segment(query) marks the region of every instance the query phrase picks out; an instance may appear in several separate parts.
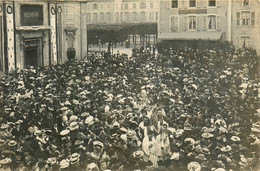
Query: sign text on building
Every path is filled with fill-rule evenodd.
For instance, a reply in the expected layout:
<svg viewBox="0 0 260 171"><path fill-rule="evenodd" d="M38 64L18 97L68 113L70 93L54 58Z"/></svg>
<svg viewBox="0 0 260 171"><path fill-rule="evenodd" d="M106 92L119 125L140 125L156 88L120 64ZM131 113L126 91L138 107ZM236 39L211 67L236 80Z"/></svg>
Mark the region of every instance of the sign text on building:
<svg viewBox="0 0 260 171"><path fill-rule="evenodd" d="M41 5L21 5L21 25L24 26L30 26L43 25L43 6Z"/></svg>
<svg viewBox="0 0 260 171"><path fill-rule="evenodd" d="M194 14L207 13L207 9L188 9L184 10L179 10L179 14Z"/></svg>

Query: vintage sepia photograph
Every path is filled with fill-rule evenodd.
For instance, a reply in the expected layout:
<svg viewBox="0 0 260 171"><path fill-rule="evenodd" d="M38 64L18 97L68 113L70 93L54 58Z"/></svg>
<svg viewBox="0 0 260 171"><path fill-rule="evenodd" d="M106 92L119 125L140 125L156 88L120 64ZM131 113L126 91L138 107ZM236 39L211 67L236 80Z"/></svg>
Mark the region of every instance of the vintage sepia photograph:
<svg viewBox="0 0 260 171"><path fill-rule="evenodd" d="M0 0L0 171L260 171L260 0Z"/></svg>

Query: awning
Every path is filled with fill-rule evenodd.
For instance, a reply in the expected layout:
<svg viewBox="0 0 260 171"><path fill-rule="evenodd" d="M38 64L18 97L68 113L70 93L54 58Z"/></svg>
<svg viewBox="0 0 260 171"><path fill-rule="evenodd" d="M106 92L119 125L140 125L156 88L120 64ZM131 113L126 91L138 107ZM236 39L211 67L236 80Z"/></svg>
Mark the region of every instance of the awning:
<svg viewBox="0 0 260 171"><path fill-rule="evenodd" d="M184 32L168 33L162 33L158 35L158 38L164 40L218 40L220 39L223 32L190 32L186 31L188 32Z"/></svg>

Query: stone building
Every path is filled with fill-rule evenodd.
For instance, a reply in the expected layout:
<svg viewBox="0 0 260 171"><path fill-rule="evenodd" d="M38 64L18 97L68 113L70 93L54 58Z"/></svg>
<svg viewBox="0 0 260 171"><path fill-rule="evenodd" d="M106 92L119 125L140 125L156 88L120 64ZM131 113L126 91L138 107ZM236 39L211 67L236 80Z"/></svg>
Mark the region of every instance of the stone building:
<svg viewBox="0 0 260 171"><path fill-rule="evenodd" d="M157 22L158 20L159 0L94 0L90 2L89 2L87 6L87 23L138 23Z"/></svg>
<svg viewBox="0 0 260 171"><path fill-rule="evenodd" d="M17 0L12 1L8 0L0 1L0 70L4 72L10 72L17 68L22 69L26 68L29 66L46 66L58 64L65 62L67 59L67 52L68 48L75 48L76 54L76 58L80 59L87 54L87 50L86 9L87 1L79 0L73 0L69 1L61 0L25 0L21 1Z"/></svg>
<svg viewBox="0 0 260 171"><path fill-rule="evenodd" d="M162 0L160 3L160 8L158 30L158 39L163 40L173 40L177 41L181 44L185 44L185 42L189 42L191 40L207 40L211 41L224 40L231 40L230 35L230 26L227 24L231 17L227 12L230 4L226 1L216 0Z"/></svg>
<svg viewBox="0 0 260 171"><path fill-rule="evenodd" d="M158 22L159 0L91 0L87 5L87 24L116 24L118 25L123 24L132 25L137 24L156 23ZM156 34L150 34L146 37L136 34L129 34L128 40L131 46L135 44L142 45L145 41L154 44L157 40Z"/></svg>
<svg viewBox="0 0 260 171"><path fill-rule="evenodd" d="M232 41L235 46L240 48L244 46L247 47L251 47L257 50L258 54L260 54L260 0L238 0L232 2L232 19L233 17L232 26Z"/></svg>
<svg viewBox="0 0 260 171"><path fill-rule="evenodd" d="M255 48L259 54L260 52L260 0L161 0L159 9L158 40L166 40L177 41L179 44L188 46L190 41L197 42L203 40L215 41L219 40L232 42L236 48L240 48L244 46Z"/></svg>

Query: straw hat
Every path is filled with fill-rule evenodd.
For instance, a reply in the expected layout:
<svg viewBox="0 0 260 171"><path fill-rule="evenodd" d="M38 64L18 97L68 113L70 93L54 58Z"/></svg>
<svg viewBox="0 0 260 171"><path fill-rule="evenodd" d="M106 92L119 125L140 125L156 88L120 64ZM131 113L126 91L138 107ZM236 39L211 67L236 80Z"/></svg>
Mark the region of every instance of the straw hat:
<svg viewBox="0 0 260 171"><path fill-rule="evenodd" d="M47 161L49 163L52 165L56 163L57 161L55 157L51 157L53 158L48 158Z"/></svg>
<svg viewBox="0 0 260 171"><path fill-rule="evenodd" d="M71 131L73 131L79 128L79 127L78 123L74 121L75 122L71 122L69 127Z"/></svg>
<svg viewBox="0 0 260 171"><path fill-rule="evenodd" d="M88 116L85 120L84 124L85 123L87 125L93 125L94 123L93 119L94 120L93 116Z"/></svg>
<svg viewBox="0 0 260 171"><path fill-rule="evenodd" d="M180 155L179 152L174 152L171 157L170 159L173 160L179 160Z"/></svg>
<svg viewBox="0 0 260 171"><path fill-rule="evenodd" d="M69 162L65 159L63 159L60 163L60 168L63 169L70 167L69 166Z"/></svg>
<svg viewBox="0 0 260 171"><path fill-rule="evenodd" d="M228 152L232 150L231 146L229 145L225 146L227 147L222 147L220 150L223 152Z"/></svg>
<svg viewBox="0 0 260 171"><path fill-rule="evenodd" d="M144 154L144 152L140 150L139 151L135 151L133 154L133 157L136 158L141 158Z"/></svg>
<svg viewBox="0 0 260 171"><path fill-rule="evenodd" d="M8 146L12 147L16 145L18 143L16 141L12 140L10 140L8 144Z"/></svg>
<svg viewBox="0 0 260 171"><path fill-rule="evenodd" d="M213 136L213 134L209 133L203 133L201 136L204 138L209 139L207 138L212 138Z"/></svg>
<svg viewBox="0 0 260 171"><path fill-rule="evenodd" d="M70 130L66 129L67 130L62 130L60 133L61 136L64 136L69 134L70 132Z"/></svg>
<svg viewBox="0 0 260 171"><path fill-rule="evenodd" d="M201 169L201 165L197 162L190 162L187 167L189 171L200 171Z"/></svg>
<svg viewBox="0 0 260 171"><path fill-rule="evenodd" d="M74 165L78 163L79 161L80 155L78 153L74 153L71 155L70 162L73 166Z"/></svg>
<svg viewBox="0 0 260 171"><path fill-rule="evenodd" d="M207 159L204 154L197 154L199 155L194 158L196 159L205 161L206 159L207 161Z"/></svg>
<svg viewBox="0 0 260 171"><path fill-rule="evenodd" d="M5 159L0 160L0 164L3 165L11 163L13 161L9 158L5 158Z"/></svg>
<svg viewBox="0 0 260 171"><path fill-rule="evenodd" d="M237 142L242 140L237 136L232 136L231 139L232 141Z"/></svg>
<svg viewBox="0 0 260 171"><path fill-rule="evenodd" d="M102 143L99 141L94 141L93 144L94 146L98 146L102 148L103 148L103 143Z"/></svg>

